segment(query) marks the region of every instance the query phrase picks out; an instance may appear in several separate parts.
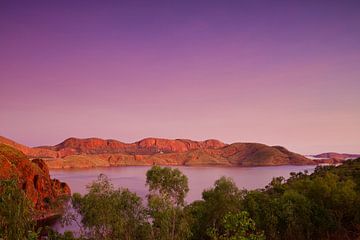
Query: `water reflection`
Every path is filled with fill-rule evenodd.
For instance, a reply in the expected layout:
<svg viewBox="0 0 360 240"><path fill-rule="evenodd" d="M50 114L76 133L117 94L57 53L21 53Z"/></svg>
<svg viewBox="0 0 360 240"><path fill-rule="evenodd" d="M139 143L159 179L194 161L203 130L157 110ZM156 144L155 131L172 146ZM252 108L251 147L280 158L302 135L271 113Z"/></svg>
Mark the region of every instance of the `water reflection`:
<svg viewBox="0 0 360 240"><path fill-rule="evenodd" d="M311 173L316 166L282 166L260 167L250 167L246 168L240 167L185 167L181 166L177 168L181 171L188 177L190 190L186 200L190 202L201 199L201 194L203 190L211 187L215 181L222 176L231 177L235 182L239 188L253 189L265 187L270 182L273 177L284 176L285 178L289 177L290 172L297 172L307 170ZM122 167L100 168L72 170L51 170L51 177L56 178L69 184L72 192L86 193L86 185L97 179L97 176L102 173L108 176L116 187L125 187L143 197L147 195L147 189L145 185L146 177L146 171L151 167L143 166L135 166L133 167Z"/></svg>

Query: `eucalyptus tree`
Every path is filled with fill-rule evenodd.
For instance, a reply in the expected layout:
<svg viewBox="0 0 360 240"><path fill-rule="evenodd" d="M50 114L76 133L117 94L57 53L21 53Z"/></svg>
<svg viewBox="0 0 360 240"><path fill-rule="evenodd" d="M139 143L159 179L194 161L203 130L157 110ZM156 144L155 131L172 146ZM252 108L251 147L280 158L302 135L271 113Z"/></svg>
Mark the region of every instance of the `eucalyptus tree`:
<svg viewBox="0 0 360 240"><path fill-rule="evenodd" d="M185 198L189 190L187 177L178 170L174 168L154 166L146 173L146 183L149 188L149 193L147 197L149 214L152 225L152 238L159 240L180 240L189 238L190 234L190 229L188 219L184 212Z"/></svg>
<svg viewBox="0 0 360 240"><path fill-rule="evenodd" d="M84 227L85 237L92 239L122 239L126 240L141 239L146 239L149 234L148 230L149 228L147 221L145 208L142 204L142 199L134 193L131 192L127 189L115 189L109 180L105 175L100 175L97 180L87 187L88 193L83 196L79 194L74 194L72 200L74 207L81 217L81 220Z"/></svg>

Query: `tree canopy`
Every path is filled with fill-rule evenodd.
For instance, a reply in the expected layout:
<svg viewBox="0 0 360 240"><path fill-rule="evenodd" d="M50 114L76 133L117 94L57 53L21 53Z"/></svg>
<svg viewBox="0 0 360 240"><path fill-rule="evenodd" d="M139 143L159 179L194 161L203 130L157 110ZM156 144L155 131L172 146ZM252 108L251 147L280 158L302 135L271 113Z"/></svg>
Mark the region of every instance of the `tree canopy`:
<svg viewBox="0 0 360 240"><path fill-rule="evenodd" d="M154 166L146 174L146 183L149 188L147 203L143 203L142 198L124 188L115 188L105 175L100 175L97 180L90 184L85 195L75 193L72 198L73 208L80 217L83 231L76 234L69 232L61 234L49 230L48 240L94 239L155 240L249 240L306 240L314 239L327 240L360 239L360 159L347 161L340 166L317 167L314 173L291 173L289 180L282 177L274 178L265 188L250 191L239 189L231 179L224 177L217 180L213 187L203 191L202 199L189 204L184 201L189 190L187 177L175 168ZM34 239L34 221L32 217L31 205L14 181L0 181L0 237L7 240L16 239Z"/></svg>

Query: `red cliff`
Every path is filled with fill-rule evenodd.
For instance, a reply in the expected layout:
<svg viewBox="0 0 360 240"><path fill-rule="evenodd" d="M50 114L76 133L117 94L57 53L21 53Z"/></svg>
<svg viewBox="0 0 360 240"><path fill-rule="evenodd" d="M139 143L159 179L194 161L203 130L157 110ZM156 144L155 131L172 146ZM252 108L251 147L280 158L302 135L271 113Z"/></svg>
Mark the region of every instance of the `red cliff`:
<svg viewBox="0 0 360 240"><path fill-rule="evenodd" d="M34 204L35 209L40 213L48 215L53 210L55 205L61 197L70 195L70 189L67 184L50 178L48 167L42 159L35 159L30 161L26 155L10 146L4 144L0 144L0 179L16 179L20 188L24 191L26 195Z"/></svg>

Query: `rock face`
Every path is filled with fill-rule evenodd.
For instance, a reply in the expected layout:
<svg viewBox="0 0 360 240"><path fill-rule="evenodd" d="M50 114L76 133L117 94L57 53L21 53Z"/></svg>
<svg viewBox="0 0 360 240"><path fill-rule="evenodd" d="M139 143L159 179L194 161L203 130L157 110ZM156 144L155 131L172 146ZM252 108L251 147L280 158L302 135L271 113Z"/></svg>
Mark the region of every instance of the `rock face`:
<svg viewBox="0 0 360 240"><path fill-rule="evenodd" d="M256 166L285 165L292 164L297 165L314 164L314 162L301 155L289 151L283 147L277 146L269 146L257 143L240 143L226 144L216 140L195 141L186 139L175 139L175 140L156 138L148 138L132 143L125 143L115 140L105 140L97 138L77 139L79 138L70 138L57 145L53 146L45 146L29 149L34 149L39 153L49 153L45 160L49 168L81 168L134 165L216 165L239 166ZM30 150L26 149L28 153L32 153Z"/></svg>
<svg viewBox="0 0 360 240"><path fill-rule="evenodd" d="M35 148L38 149L44 149L53 152L57 152L62 157L77 154L101 154L116 153L137 154L146 155L160 153L168 153L177 152L175 153L185 152L198 149L214 149L226 146L227 145L217 140L195 141L184 139L179 139L173 140L157 138L146 138L134 143L125 143L115 140L105 140L97 138L90 138L84 139L70 138L57 145L53 146L46 146Z"/></svg>
<svg viewBox="0 0 360 240"><path fill-rule="evenodd" d="M70 189L67 184L55 179L50 178L48 167L44 161L40 159L35 159L30 161L26 155L10 146L4 144L0 144L0 179L17 179L19 186L25 192L27 196L34 204L36 210L43 213L51 211L59 198L63 196L68 196L71 194Z"/></svg>

